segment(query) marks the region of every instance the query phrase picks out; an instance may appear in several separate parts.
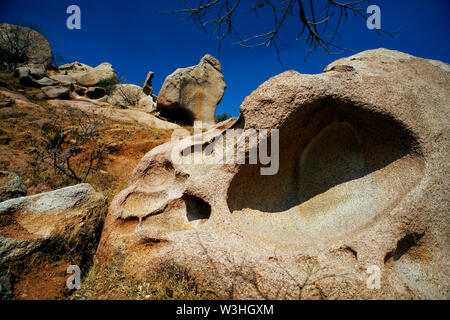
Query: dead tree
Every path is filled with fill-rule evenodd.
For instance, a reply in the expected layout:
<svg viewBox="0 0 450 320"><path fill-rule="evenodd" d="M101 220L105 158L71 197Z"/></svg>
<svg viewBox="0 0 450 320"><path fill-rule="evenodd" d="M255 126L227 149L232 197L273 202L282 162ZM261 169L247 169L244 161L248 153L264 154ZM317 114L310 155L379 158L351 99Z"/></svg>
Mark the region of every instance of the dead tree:
<svg viewBox="0 0 450 320"><path fill-rule="evenodd" d="M41 157L59 174L61 174L77 182L85 182L91 172L97 169L107 152L111 149L111 145L103 141L100 135L105 126L106 118L77 110L69 109L62 113L54 112L52 122L42 133L44 144L45 153Z"/></svg>
<svg viewBox="0 0 450 320"><path fill-rule="evenodd" d="M349 16L356 16L365 20L370 16L366 11L370 0L364 0L348 2L341 2L333 0L256 0L252 1L232 0L197 0L191 8L187 3L183 9L164 14L185 14L185 20L192 20L206 32L211 25L219 41L219 55L222 43L226 38L234 36L237 40L234 44L249 48L254 47L274 47L280 62L280 36L283 31L289 36L297 40L304 40L309 48L306 55L305 60L313 51L320 50L327 54L335 54L344 51L355 51L338 45L336 39L341 38L339 30L343 22L347 20ZM257 34L243 36L238 28L237 17L243 14L253 13L261 25L260 29L265 28L266 21L261 21L260 16L271 16L273 20L269 29ZM388 32L382 29L375 29L378 34L386 34L393 37L396 32ZM287 31L292 25L296 25L296 30L291 34Z"/></svg>
<svg viewBox="0 0 450 320"><path fill-rule="evenodd" d="M1 27L0 38L0 69L8 71L14 71L18 66L25 65L29 62L29 56L30 50L33 50L33 42L37 32L42 32L42 27L38 25L27 23L22 23L19 25L6 24Z"/></svg>
<svg viewBox="0 0 450 320"><path fill-rule="evenodd" d="M117 93L126 106L137 106L141 97L142 91L138 88L132 87L128 87L124 85L117 85L115 89Z"/></svg>

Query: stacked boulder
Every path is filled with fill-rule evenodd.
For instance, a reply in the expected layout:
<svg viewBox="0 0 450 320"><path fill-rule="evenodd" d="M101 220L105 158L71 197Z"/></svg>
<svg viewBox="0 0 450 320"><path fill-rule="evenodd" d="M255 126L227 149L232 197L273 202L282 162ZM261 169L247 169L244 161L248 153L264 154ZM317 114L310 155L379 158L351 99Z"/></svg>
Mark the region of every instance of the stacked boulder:
<svg viewBox="0 0 450 320"><path fill-rule="evenodd" d="M0 171L0 202L5 201L9 199L25 196L27 193L27 189L22 180L16 173L7 171Z"/></svg>
<svg viewBox="0 0 450 320"><path fill-rule="evenodd" d="M157 109L162 116L170 120L190 125L197 121L201 121L203 127L212 127L215 123L215 111L223 96L226 86L220 62L212 56L207 53L200 61L198 65L186 68L176 70L166 78L159 93L157 101Z"/></svg>
<svg viewBox="0 0 450 320"><path fill-rule="evenodd" d="M3 63L0 67L14 70L14 75L23 86L37 88L36 99L46 99L79 100L102 104L107 104L122 108L137 108L149 112L158 111L161 117L173 122L191 125L196 121L201 121L204 127L212 127L215 123L215 111L223 96L226 86L220 62L212 56L208 54L202 57L198 65L186 68L177 69L165 79L158 98L153 92L152 81L154 73L149 71L142 87L132 84L120 84L117 74L110 63L105 62L94 67L78 62L73 62L58 67L52 66L53 56L49 42L41 34L25 27L6 24L0 24L0 52ZM31 39L30 43L26 42L28 50L21 53L20 59L17 58L15 47L10 45L10 39L16 39L17 47L24 47L24 39Z"/></svg>
<svg viewBox="0 0 450 320"><path fill-rule="evenodd" d="M49 76L52 80L60 82L64 86L70 88L68 99L83 100L91 100L99 102L107 102L107 91L108 87L112 88L119 82L116 71L113 68L111 64L106 62L101 64L94 68L85 64L78 62L74 62L57 67L59 68L50 72Z"/></svg>

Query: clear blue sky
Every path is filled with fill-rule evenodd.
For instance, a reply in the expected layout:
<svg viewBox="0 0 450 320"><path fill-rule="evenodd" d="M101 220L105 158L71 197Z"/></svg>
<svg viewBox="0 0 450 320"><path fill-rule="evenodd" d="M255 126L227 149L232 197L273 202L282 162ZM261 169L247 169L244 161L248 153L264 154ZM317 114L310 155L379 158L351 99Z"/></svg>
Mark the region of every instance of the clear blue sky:
<svg viewBox="0 0 450 320"><path fill-rule="evenodd" d="M128 77L130 83L139 84L150 70L156 73L153 82L155 92L158 92L165 78L177 68L195 65L204 54L210 53L217 57L217 41L214 33L206 34L190 21L183 21L181 15L162 15L158 13L183 8L182 0L162 1L145 1L55 0L0 0L0 22L32 22L43 26L54 52L59 51L69 61L79 61L95 67L102 62L110 62L120 75ZM450 23L450 0L382 0L371 2L381 7L382 28L393 31L403 27L395 40L385 36L380 37L372 30L368 30L364 21L360 19L351 19L342 26L341 32L343 39L339 44L359 51L381 47L400 50L417 56L450 62L450 43L449 39ZM284 48L281 54L285 68L279 64L274 51L270 48L249 49L229 44L233 40L225 41L220 58L227 87L224 98L217 109L217 113L229 112L236 117L239 113L239 107L244 98L265 80L288 69L293 69L303 73L320 73L327 64L340 57L352 55L348 52L339 55L327 56L317 53L310 57L308 63L304 62L305 48L304 42L287 39L282 43ZM67 30L66 25L66 8L72 4L78 5L82 11L81 30ZM257 27L257 21L250 16L238 16L238 24L243 34L250 34ZM262 22L264 32L270 27L269 23Z"/></svg>

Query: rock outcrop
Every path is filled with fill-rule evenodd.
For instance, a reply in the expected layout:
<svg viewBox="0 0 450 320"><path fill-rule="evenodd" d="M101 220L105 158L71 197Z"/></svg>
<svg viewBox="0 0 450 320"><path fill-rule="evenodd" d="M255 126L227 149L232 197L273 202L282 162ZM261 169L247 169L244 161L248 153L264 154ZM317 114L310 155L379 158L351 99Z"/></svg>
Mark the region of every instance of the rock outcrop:
<svg viewBox="0 0 450 320"><path fill-rule="evenodd" d="M142 88L136 85L132 84L118 84L110 97L109 102L113 105L124 108L130 107L130 106L134 107L138 106L140 99L146 96L144 93Z"/></svg>
<svg viewBox="0 0 450 320"><path fill-rule="evenodd" d="M373 299L450 298L450 224L448 212L450 183L448 178L450 145L449 137L450 67L445 63L419 58L396 51L380 49L367 51L333 62L322 74L310 75L287 71L264 82L241 104L241 117L220 123L207 132L174 140L151 150L133 172L130 186L115 197L110 207L97 254L100 265L115 265L140 277L167 260L184 266L219 298L253 299ZM244 149L247 161L251 152L268 141L263 137L246 145L246 134L253 129L269 129L268 144L279 147L279 168L274 175L261 175L261 170L268 166L266 161L232 163L206 162L207 157L221 157L221 148L214 139L225 135L228 129L245 129L227 132L226 141L237 138L226 150ZM166 87L158 99L171 106L182 87L181 81L171 81L173 88ZM195 163L179 161L179 155L190 150L186 155L203 156L203 161ZM180 71L172 78L186 76Z"/></svg>
<svg viewBox="0 0 450 320"><path fill-rule="evenodd" d="M59 100L55 99L48 102L52 106L63 109L68 107L80 110L84 112L103 116L108 119L125 123L138 123L145 126L162 129L176 129L181 127L178 125L158 118L140 109L115 109L108 106L110 105L103 106L95 104L89 101L63 100Z"/></svg>
<svg viewBox="0 0 450 320"><path fill-rule="evenodd" d="M60 86L46 86L48 87L43 87L42 90L48 98L53 99L70 99L70 90L68 87Z"/></svg>
<svg viewBox="0 0 450 320"><path fill-rule="evenodd" d="M96 86L103 80L111 80L116 83L119 83L116 72L112 67L110 63L105 62L94 68L88 71L78 78L77 82L81 85L87 87L91 87Z"/></svg>
<svg viewBox="0 0 450 320"><path fill-rule="evenodd" d="M11 55L15 56L15 59L20 58L21 62L20 65L24 65L31 68L40 69L45 71L52 62L53 58L52 50L49 43L45 37L39 33L35 31L25 27L4 23L0 23L0 49L7 52L12 50ZM19 53L20 57L17 56Z"/></svg>
<svg viewBox="0 0 450 320"><path fill-rule="evenodd" d="M159 93L157 101L157 109L163 117L181 123L192 124L196 121L202 121L204 127L212 127L215 123L215 111L223 96L226 86L222 72L220 62L208 54L201 59L198 65L191 67L176 70L166 78Z"/></svg>
<svg viewBox="0 0 450 320"><path fill-rule="evenodd" d="M23 85L26 86L39 88L47 86L55 86L59 84L59 82L53 79L51 79L45 76L45 72L41 72L40 68L36 70L36 69L25 67L21 67L15 70L15 76L19 78L19 82Z"/></svg>
<svg viewBox="0 0 450 320"><path fill-rule="evenodd" d="M146 79L143 86L143 90L144 94L148 95L152 95L153 93L152 80L154 76L154 72L150 71L151 72L148 72Z"/></svg>
<svg viewBox="0 0 450 320"><path fill-rule="evenodd" d="M7 171L0 171L0 202L5 201L9 199L25 196L27 193L27 189L22 180L16 173Z"/></svg>
<svg viewBox="0 0 450 320"><path fill-rule="evenodd" d="M118 84L112 94L108 100L112 105L123 108L133 107L145 110L147 112L152 112L156 110L156 96L151 94L147 95L142 88L136 85L130 84Z"/></svg>
<svg viewBox="0 0 450 320"><path fill-rule="evenodd" d="M0 264L25 258L31 254L57 241L63 246L74 239L84 239L89 231L93 232L90 220L95 210L100 210L105 204L105 198L102 194L98 193L88 184L81 184L37 195L8 200L0 203L0 215L1 219L0 232Z"/></svg>

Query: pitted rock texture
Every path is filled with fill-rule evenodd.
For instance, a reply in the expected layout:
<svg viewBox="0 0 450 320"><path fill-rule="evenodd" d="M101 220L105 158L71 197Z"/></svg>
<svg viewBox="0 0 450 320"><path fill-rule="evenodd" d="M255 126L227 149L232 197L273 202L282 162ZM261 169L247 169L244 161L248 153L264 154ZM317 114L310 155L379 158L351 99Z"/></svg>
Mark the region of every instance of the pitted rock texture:
<svg viewBox="0 0 450 320"><path fill-rule="evenodd" d="M223 96L226 86L223 75L220 62L207 53L200 61L198 65L191 67L176 70L166 78L158 95L157 104L157 109L163 117L179 123L192 125L196 121L202 121L203 126L209 128L215 124L215 111Z"/></svg>
<svg viewBox="0 0 450 320"><path fill-rule="evenodd" d="M376 49L335 61L322 74L308 75L287 71L270 79L258 87L241 105L239 118L220 123L205 133L173 140L150 151L136 168L127 188L117 195L111 204L97 254L100 263L116 265L141 277L160 263L170 261L186 266L217 298L256 299L373 299L450 298L450 224L448 212L450 183L448 179L450 78L449 65L385 49ZM225 135L227 129L279 129L279 171L274 175L260 175L261 164L180 163L173 156L199 145L201 154L213 149L212 156L220 154L219 146L211 144L213 138ZM380 288L373 287L368 271L380 269ZM243 133L236 131L236 139L244 139ZM251 141L246 149L248 154L252 146Z"/></svg>
<svg viewBox="0 0 450 320"><path fill-rule="evenodd" d="M25 196L27 193L27 189L23 182L22 178L13 172L5 171L0 171L0 202L8 200L14 198Z"/></svg>

